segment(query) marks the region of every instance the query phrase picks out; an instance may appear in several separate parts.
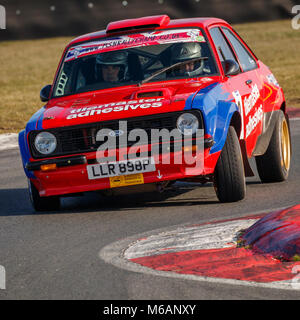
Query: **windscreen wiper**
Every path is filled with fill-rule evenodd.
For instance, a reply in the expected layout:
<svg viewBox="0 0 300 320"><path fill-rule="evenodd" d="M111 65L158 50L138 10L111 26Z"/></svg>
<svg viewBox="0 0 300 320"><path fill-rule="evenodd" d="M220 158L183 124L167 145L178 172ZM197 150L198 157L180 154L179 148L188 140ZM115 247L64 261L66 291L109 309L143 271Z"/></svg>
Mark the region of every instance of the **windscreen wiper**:
<svg viewBox="0 0 300 320"><path fill-rule="evenodd" d="M144 83L148 82L155 77L160 74L177 67L183 64L194 62L196 62L200 60L205 60L209 58L207 57L198 57L200 58L196 58L179 62L176 63L164 68L159 70L155 72L145 79L139 82L138 85L139 86L143 85Z"/></svg>

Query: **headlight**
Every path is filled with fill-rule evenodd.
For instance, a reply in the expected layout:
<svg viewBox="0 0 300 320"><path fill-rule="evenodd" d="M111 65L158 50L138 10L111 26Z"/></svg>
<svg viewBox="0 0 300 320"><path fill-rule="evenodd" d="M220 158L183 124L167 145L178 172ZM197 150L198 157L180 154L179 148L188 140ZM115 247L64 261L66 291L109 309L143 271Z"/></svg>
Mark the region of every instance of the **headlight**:
<svg viewBox="0 0 300 320"><path fill-rule="evenodd" d="M47 155L52 153L56 148L57 144L57 140L55 136L51 133L45 131L38 134L35 138L34 143L36 150L42 154Z"/></svg>
<svg viewBox="0 0 300 320"><path fill-rule="evenodd" d="M185 113L181 115L180 115L177 120L177 129L184 135L191 135L195 133L199 127L199 122L197 117L191 113Z"/></svg>

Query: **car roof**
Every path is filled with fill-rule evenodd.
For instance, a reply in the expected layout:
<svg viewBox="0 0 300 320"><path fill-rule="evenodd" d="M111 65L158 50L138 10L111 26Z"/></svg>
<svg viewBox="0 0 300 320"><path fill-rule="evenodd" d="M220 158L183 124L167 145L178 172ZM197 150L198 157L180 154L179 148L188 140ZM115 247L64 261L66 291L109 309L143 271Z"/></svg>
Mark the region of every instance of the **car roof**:
<svg viewBox="0 0 300 320"><path fill-rule="evenodd" d="M151 16L134 19L129 19L112 22L108 25L106 29L82 35L73 39L68 45L68 47L84 42L93 40L104 37L111 36L120 35L135 31L136 32L142 31L156 30L170 28L180 28L189 26L190 27L196 26L204 29L211 25L216 24L224 24L229 25L225 20L213 17L188 18L182 19L170 19L166 14L161 16ZM152 21L163 21L161 25L157 25L153 28L154 22L151 27L139 28L134 29L133 26L135 22L140 25L144 22L150 26ZM122 27L115 30L120 30L113 33L107 31L110 25L118 25ZM129 25L131 28L125 28Z"/></svg>

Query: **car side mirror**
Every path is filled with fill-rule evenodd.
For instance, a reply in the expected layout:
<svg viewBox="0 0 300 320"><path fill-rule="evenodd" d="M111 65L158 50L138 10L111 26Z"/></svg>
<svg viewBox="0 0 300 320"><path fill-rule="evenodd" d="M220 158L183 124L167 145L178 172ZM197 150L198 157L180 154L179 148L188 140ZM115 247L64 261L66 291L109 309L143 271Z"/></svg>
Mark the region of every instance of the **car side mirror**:
<svg viewBox="0 0 300 320"><path fill-rule="evenodd" d="M222 63L223 65L224 71L226 76L235 75L239 73L240 72L240 68L238 64L238 63L233 60L226 60Z"/></svg>
<svg viewBox="0 0 300 320"><path fill-rule="evenodd" d="M40 92L40 98L42 102L45 102L49 100L50 96L51 88L53 86L49 85L47 85L43 87Z"/></svg>

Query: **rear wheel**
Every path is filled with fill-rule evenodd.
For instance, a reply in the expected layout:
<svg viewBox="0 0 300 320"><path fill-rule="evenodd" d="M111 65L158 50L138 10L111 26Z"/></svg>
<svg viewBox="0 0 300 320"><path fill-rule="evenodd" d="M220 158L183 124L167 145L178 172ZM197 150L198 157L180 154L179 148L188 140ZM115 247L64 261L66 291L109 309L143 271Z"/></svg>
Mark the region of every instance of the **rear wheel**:
<svg viewBox="0 0 300 320"><path fill-rule="evenodd" d="M279 182L284 181L287 179L290 167L291 155L291 143L289 126L288 121L286 117L282 111L281 111L276 124L268 147L266 151L263 155L255 157L258 173L260 178L262 182L266 183L271 182Z"/></svg>
<svg viewBox="0 0 300 320"><path fill-rule="evenodd" d="M238 138L235 130L231 125L228 130L227 138L224 146L222 150L215 169L214 178L214 185L217 197L222 202L233 202L241 200L245 197L246 187L244 169L242 156Z"/></svg>
<svg viewBox="0 0 300 320"><path fill-rule="evenodd" d="M60 200L59 196L44 197L40 197L38 190L36 188L33 183L29 180L28 181L28 187L30 199L33 206L36 211L55 211L59 210L60 206Z"/></svg>

